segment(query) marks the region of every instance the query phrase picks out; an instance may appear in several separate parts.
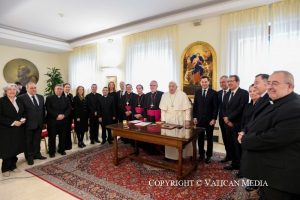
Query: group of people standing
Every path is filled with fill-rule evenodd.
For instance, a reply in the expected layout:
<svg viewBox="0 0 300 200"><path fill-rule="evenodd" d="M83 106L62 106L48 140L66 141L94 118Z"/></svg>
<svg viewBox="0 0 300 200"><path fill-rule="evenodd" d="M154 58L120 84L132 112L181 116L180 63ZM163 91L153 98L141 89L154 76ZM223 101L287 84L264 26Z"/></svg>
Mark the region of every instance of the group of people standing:
<svg viewBox="0 0 300 200"><path fill-rule="evenodd" d="M294 198L299 194L298 190L300 186L298 182L300 165L300 102L299 95L293 92L294 88L294 80L293 75L286 71L275 71L272 75L258 74L248 91L239 87L240 81L238 75L222 76L220 80L221 90L217 92L211 88L209 76L202 76L200 82L201 88L195 92L194 103L191 102L186 94L178 88L176 83L172 81L169 84L169 91L165 93L157 90L159 84L154 80L150 82L150 92L143 94L143 85L137 84L135 94L131 84L120 83L120 90L116 91L115 82L110 82L107 87L103 87L102 94L97 93L97 84L91 84L91 93L86 95L84 86L78 86L74 98L70 91L70 84L56 85L54 89L55 94L47 97L44 104L44 96L36 94L36 85L31 82L26 85L27 92L17 97L17 86L9 83L4 89L6 94L0 100L0 156L3 160L1 171L7 175L12 171L16 170L17 155L24 151L28 164L32 165L34 159L46 159L40 152L40 133L46 122L49 136L49 156L54 158L56 151L56 135L59 135L58 153L65 155L65 150L72 149L71 132L71 125L74 124L78 140L78 145L81 149L86 146L83 141L85 132L89 130L91 144L99 143L99 124L102 128L102 144L113 142L111 130L106 128L107 125L125 120L138 120L179 124L190 128L193 124L200 128L198 139L199 160L209 164L213 155L213 132L218 118L226 153L226 157L219 162L226 163L231 161L230 165L225 166L224 170L239 170L238 177L244 177L254 180L266 180L269 186L261 189L263 198L272 200L274 196L282 195L282 199ZM178 159L177 151L171 147L165 147L165 158L174 160ZM152 144L142 144L143 148L150 153L155 153L162 149ZM184 151L184 155L191 156L191 145L187 145ZM204 145L205 134L207 139L207 147L205 152ZM247 188L251 190L258 188Z"/></svg>

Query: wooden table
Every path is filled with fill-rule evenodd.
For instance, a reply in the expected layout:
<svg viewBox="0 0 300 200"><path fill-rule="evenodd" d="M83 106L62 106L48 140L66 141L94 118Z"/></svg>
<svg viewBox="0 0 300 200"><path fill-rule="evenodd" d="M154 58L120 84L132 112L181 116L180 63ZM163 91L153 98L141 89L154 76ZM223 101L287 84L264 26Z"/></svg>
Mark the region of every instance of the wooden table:
<svg viewBox="0 0 300 200"><path fill-rule="evenodd" d="M116 166L119 164L119 161L125 158L129 158L157 167L173 170L177 172L177 179L182 179L190 173L197 168L197 161L196 156L197 154L196 149L197 133L198 129L193 128L189 129L181 128L181 130L176 128L171 130L161 129L160 125L149 125L145 127L137 126L129 123L129 128L124 128L122 124L113 124L106 127L112 129L112 133L114 138L113 149L113 161ZM163 145L174 147L178 149L178 161L173 163L168 163L160 161L147 160L139 157L139 149L137 145L137 141L145 142L154 144ZM117 137L119 136L125 138L131 139L135 141L135 148L134 152L121 158L118 157L118 146ZM188 143L192 142L193 150L192 163L191 167L184 169L183 166L183 149ZM171 133L174 132L174 134Z"/></svg>

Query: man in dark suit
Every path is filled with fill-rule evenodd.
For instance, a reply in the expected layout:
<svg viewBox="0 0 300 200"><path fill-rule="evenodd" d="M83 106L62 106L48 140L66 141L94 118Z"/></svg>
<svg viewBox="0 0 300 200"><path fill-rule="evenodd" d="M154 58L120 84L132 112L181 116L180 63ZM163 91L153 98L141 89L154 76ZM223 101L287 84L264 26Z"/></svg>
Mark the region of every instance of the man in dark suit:
<svg viewBox="0 0 300 200"><path fill-rule="evenodd" d="M120 89L116 94L116 100L118 101L114 103L117 105L115 111L116 109L116 114L117 120L118 122L122 122L123 120L122 103L122 98L125 94L125 83L126 82L122 81L119 83Z"/></svg>
<svg viewBox="0 0 300 200"><path fill-rule="evenodd" d="M25 117L27 120L25 126L25 157L29 165L34 165L34 159L46 159L46 157L42 156L40 152L41 133L42 131L45 116L44 97L41 95L37 94L36 84L32 82L29 82L26 87L27 93L18 97L22 100L25 110Z"/></svg>
<svg viewBox="0 0 300 200"><path fill-rule="evenodd" d="M59 84L57 85L56 85L54 90L55 94L47 97L46 100L45 106L47 111L47 125L49 141L49 153L50 157L55 157L56 145L56 136L58 133L59 137L59 145L58 152L62 155L66 155L65 150L66 129L67 123L66 119L70 114L71 110L71 106L69 101L66 97L62 95L63 89L63 85Z"/></svg>
<svg viewBox="0 0 300 200"><path fill-rule="evenodd" d="M213 134L214 126L216 122L218 110L218 105L217 92L209 87L209 81L210 81L208 76L202 76L200 83L201 85L201 89L195 92L195 95L193 107L193 112L194 124L197 124L198 127L204 128L204 131L201 131L198 137L199 159L200 160L204 159L205 150L204 149L204 137L206 133L207 140L207 148L206 157L205 161L207 164L211 162L211 158L213 153Z"/></svg>
<svg viewBox="0 0 300 200"><path fill-rule="evenodd" d="M115 119L115 106L114 99L113 97L108 95L108 87L104 87L102 91L103 95L101 98L100 103L100 121L102 129L102 143L100 144L105 144L107 140L109 144L112 144L112 140L113 140L111 132L111 129L107 129L106 126L110 124L112 124ZM107 130L107 135L106 133Z"/></svg>
<svg viewBox="0 0 300 200"><path fill-rule="evenodd" d="M278 199L282 200L291 199L300 199L300 175L299 171L300 167L300 144L300 99L299 95L293 92L294 88L294 79L292 74L286 71L276 71L268 78L268 95L272 101L266 102L261 106L260 110L255 119L249 123L247 133L242 137L241 142L243 153L241 171L245 177L254 180L261 180L267 183L268 187L261 187L261 195L262 199ZM244 164L244 159L249 159L246 166Z"/></svg>
<svg viewBox="0 0 300 200"><path fill-rule="evenodd" d="M241 130L241 124L243 112L245 106L249 101L249 95L247 91L239 87L240 80L237 75L230 75L229 77L228 84L230 91L224 96L223 107L222 109L224 122L226 125L226 133L228 140L228 150L229 155L232 159L231 165L225 166L224 169L228 170L232 170L236 169L237 171L240 167L241 147L237 139L238 138L238 134Z"/></svg>
<svg viewBox="0 0 300 200"><path fill-rule="evenodd" d="M100 143L99 138L98 140L99 134L99 128L100 108L100 104L101 94L97 93L97 86L96 84L92 84L91 89L91 93L86 96L87 108L89 116L89 122L90 130L89 128L91 144L98 143Z"/></svg>
<svg viewBox="0 0 300 200"><path fill-rule="evenodd" d="M219 120L219 124L222 136L223 143L225 147L226 155L221 161L223 163L230 161L231 161L231 158L228 153L228 143L226 135L226 129L223 117L222 109L224 97L227 92L229 91L227 82L228 80L228 76L224 75L220 77L220 84L221 90L218 91L218 105Z"/></svg>
<svg viewBox="0 0 300 200"><path fill-rule="evenodd" d="M66 132L66 150L71 150L72 148L72 137L71 133L73 120L74 116L73 109L74 111L73 96L70 92L71 89L71 85L68 83L64 83L63 86L63 96L64 96L69 100L71 107L71 112L69 116L69 117L66 118L67 123Z"/></svg>

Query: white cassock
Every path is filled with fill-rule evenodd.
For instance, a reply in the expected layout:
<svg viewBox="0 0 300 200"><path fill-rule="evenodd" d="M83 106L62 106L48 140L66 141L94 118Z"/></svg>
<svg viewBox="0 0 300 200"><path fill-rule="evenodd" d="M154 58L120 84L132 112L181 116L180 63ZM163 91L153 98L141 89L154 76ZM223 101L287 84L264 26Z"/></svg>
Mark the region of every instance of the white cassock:
<svg viewBox="0 0 300 200"><path fill-rule="evenodd" d="M167 123L176 124L185 126L185 120L190 121L191 119L191 109L192 107L190 102L186 94L178 89L177 89L175 93L174 94L170 94L169 92L163 94L160 103L159 107L161 110L161 121L165 121ZM165 157L174 160L178 160L178 149L174 147L166 146L165 147ZM192 144L190 143L186 145L183 151L183 158L190 156L192 156ZM172 133L172 131L166 131L169 132L167 135Z"/></svg>

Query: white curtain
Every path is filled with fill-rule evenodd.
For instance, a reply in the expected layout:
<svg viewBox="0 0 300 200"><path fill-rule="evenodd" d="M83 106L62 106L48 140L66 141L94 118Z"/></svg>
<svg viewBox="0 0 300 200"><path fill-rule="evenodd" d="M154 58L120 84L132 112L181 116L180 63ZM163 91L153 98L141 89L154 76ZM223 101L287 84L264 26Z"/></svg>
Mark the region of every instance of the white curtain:
<svg viewBox="0 0 300 200"><path fill-rule="evenodd" d="M300 0L290 0L276 3L272 5L271 10L271 17L272 15L271 24L271 31L270 54L270 67L275 70L285 70L289 71L294 75L295 81L295 91L300 93L300 80L299 76L300 72L300 12Z"/></svg>
<svg viewBox="0 0 300 200"><path fill-rule="evenodd" d="M272 4L269 6L264 6L233 13L223 15L221 19L221 28L222 32L221 43L222 52L221 59L225 67L220 71L218 75L228 74L236 74L240 76L241 80L241 87L247 89L252 82L253 84L254 76L259 73L271 73L276 70L287 70L294 74L295 82L295 91L300 93L300 81L297 76L300 72L300 58L299 54L300 50L300 0L288 0Z"/></svg>
<svg viewBox="0 0 300 200"><path fill-rule="evenodd" d="M221 28L222 32L221 43L222 53L221 58L225 68L219 72L219 76L226 74L226 75L235 74L239 75L241 82L241 87L247 89L250 84L253 83L254 76L259 73L265 72L268 67L266 63L266 58L268 50L268 27L269 19L268 6L264 6L258 8L250 9L229 14L222 16L221 21Z"/></svg>
<svg viewBox="0 0 300 200"><path fill-rule="evenodd" d="M178 79L179 75L179 66L177 61L178 56L177 51L177 26L169 26L171 27L162 28L141 33L131 35L124 38L125 52L125 79L126 83L131 83L134 87L138 84L143 84L145 93L149 91L149 84L151 80L158 80L159 90L166 91L168 90L168 82L172 80L176 81L179 85Z"/></svg>
<svg viewBox="0 0 300 200"><path fill-rule="evenodd" d="M69 79L73 90L77 88L76 87L80 85L85 87L87 93L88 92L89 92L91 84L96 83L96 85L99 81L99 68L97 65L97 44L93 44L86 46L78 47L73 50L70 55L69 62Z"/></svg>

